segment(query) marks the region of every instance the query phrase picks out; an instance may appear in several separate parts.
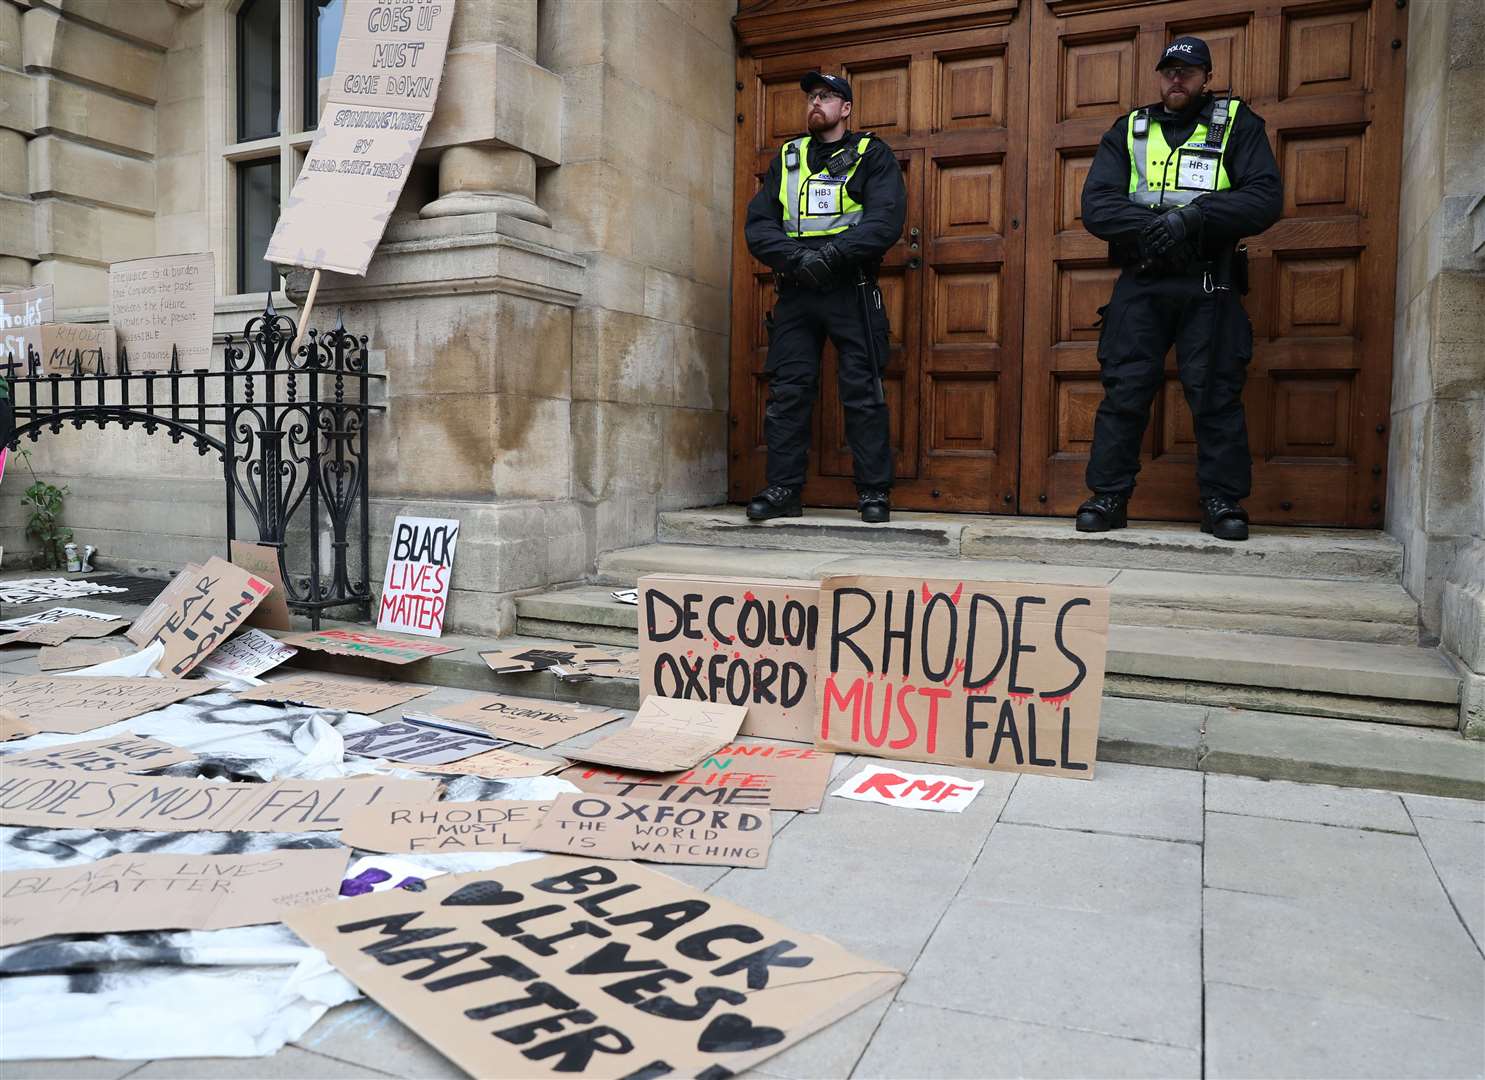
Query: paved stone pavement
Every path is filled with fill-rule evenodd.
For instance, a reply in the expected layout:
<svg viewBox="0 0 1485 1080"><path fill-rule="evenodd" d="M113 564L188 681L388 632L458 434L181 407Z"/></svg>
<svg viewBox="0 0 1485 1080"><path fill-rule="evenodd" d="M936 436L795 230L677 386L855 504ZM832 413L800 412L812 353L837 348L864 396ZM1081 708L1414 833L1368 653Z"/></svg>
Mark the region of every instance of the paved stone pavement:
<svg viewBox="0 0 1485 1080"><path fill-rule="evenodd" d="M988 781L979 798L961 815L934 814L831 798L820 815L780 814L770 864L765 870L671 867L675 877L907 971L901 988L761 1065L756 1074L772 1078L1073 1077L1177 1076L1454 1077L1485 1076L1485 807L1482 803L1105 763L1093 783L933 768ZM0 1064L4 1079L455 1077L461 1072L377 1006L363 1001L334 1009L297 1044L267 1059L36 1062Z"/></svg>

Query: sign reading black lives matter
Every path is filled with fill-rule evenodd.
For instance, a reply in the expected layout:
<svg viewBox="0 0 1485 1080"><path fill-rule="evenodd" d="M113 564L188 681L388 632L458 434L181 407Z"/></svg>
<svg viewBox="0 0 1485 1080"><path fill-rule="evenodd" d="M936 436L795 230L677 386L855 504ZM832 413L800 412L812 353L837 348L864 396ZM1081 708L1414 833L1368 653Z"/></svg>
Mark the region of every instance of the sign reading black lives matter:
<svg viewBox="0 0 1485 1080"><path fill-rule="evenodd" d="M902 976L825 938L801 932L632 863L551 856L497 869L436 877L419 893L398 889L287 912L283 921L368 995L474 1077L726 1077L741 1073L894 988Z"/></svg>
<svg viewBox="0 0 1485 1080"><path fill-rule="evenodd" d="M835 577L821 582L816 746L865 755L1091 779L1093 771L1107 647L1109 593L1105 587L878 577Z"/></svg>
<svg viewBox="0 0 1485 1080"><path fill-rule="evenodd" d="M317 132L264 256L274 264L326 269L357 276L363 276L404 185L434 111L456 0L346 0L335 68Z"/></svg>

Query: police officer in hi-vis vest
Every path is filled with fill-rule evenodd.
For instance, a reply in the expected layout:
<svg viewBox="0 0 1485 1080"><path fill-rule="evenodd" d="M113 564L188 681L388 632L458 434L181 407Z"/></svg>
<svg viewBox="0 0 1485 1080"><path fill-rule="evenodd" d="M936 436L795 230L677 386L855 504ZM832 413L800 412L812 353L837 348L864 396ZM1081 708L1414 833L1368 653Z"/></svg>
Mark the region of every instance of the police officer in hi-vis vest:
<svg viewBox="0 0 1485 1080"><path fill-rule="evenodd" d="M1082 191L1082 222L1093 235L1109 242L1112 259L1123 268L1104 314L1097 352L1105 394L1097 412L1086 481L1093 494L1079 509L1075 528L1092 533L1125 527L1151 404L1164 382L1164 356L1175 345L1179 375L1194 422L1203 531L1234 541L1248 538L1248 517L1240 503L1250 492L1251 460L1242 403L1246 367L1252 356L1252 328L1238 297L1247 291L1246 256L1238 241L1262 232L1279 218L1282 208L1281 179L1260 118L1235 97L1206 92L1213 64L1205 41L1183 36L1168 44L1157 66L1162 101L1122 117L1102 138Z"/></svg>
<svg viewBox="0 0 1485 1080"><path fill-rule="evenodd" d="M768 318L770 344L766 365L771 390L763 421L767 452L767 486L746 507L750 521L800 516L822 348L828 336L838 354L837 380L863 521L888 522L893 471L888 412L880 380L888 349L888 322L875 281L881 258L900 236L905 217L906 191L900 168L888 145L872 135L849 130L853 90L844 78L814 71L800 81L807 98L808 135L789 140L771 164L761 188L749 204L744 233L751 254L774 270L779 300Z"/></svg>

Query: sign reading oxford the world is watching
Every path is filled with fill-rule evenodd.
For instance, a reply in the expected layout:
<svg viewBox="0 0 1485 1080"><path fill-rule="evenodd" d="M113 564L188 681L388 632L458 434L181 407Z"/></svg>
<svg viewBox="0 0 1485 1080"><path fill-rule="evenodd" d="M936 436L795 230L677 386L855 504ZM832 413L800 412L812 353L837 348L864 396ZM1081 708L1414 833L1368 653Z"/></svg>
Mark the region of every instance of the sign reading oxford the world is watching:
<svg viewBox="0 0 1485 1080"><path fill-rule="evenodd" d="M363 276L400 194L430 121L438 94L456 0L346 0L344 19L327 100L311 147L264 255L271 263L329 270Z"/></svg>

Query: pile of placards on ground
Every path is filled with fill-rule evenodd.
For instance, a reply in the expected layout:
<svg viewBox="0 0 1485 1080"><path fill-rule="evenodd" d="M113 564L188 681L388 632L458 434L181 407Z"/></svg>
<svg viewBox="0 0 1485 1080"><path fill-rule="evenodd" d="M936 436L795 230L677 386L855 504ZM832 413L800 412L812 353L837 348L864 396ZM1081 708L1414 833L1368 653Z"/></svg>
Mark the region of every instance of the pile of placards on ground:
<svg viewBox="0 0 1485 1080"><path fill-rule="evenodd" d="M639 678L642 704L630 724L618 710L487 692L439 709L417 707L434 686L369 677L383 664L397 670L458 648L440 640L457 533L421 519L399 519L381 599L382 616L404 629L290 631L273 553L246 551L185 569L132 624L59 608L27 617L1 643L41 646L40 671L0 687L0 815L6 860L1 886L0 1055L150 1057L266 1054L301 1035L330 1007L364 992L473 1076L724 1076L743 1071L893 988L900 973L818 937L700 892L640 863L767 867L775 811L821 812L838 750L870 757L1092 778L1109 606L1103 588L855 577L803 583L655 575L638 583L638 653L574 643L481 652L494 673L546 670L568 679ZM963 810L981 787L963 776L874 762L842 781L836 795L945 813ZM366 674L273 671L300 650L362 657ZM402 718L381 724L368 716L389 708Z"/></svg>

